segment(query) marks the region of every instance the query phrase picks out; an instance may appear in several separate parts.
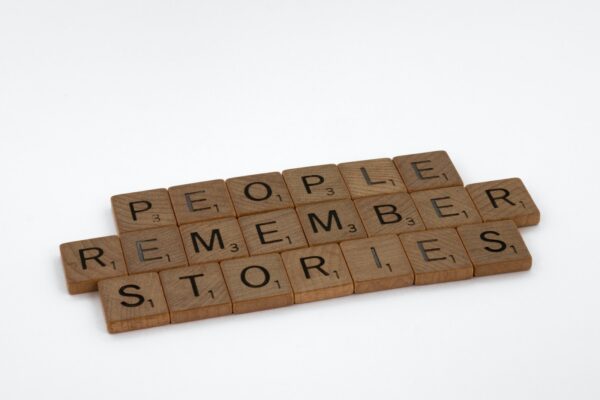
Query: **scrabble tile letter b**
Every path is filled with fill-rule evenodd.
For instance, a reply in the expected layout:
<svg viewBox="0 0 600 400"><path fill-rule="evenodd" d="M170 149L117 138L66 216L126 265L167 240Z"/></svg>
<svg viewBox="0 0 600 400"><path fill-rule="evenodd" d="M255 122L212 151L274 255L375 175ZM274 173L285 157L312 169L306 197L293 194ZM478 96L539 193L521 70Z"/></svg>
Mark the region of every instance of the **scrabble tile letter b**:
<svg viewBox="0 0 600 400"><path fill-rule="evenodd" d="M466 185L466 189L472 198L482 217L485 222L507 219L512 219L519 227L539 224L540 218L540 213L522 181L518 178L507 179Z"/></svg>
<svg viewBox="0 0 600 400"><path fill-rule="evenodd" d="M120 233L171 225L175 225L176 221L167 189L157 189L118 195L113 196L111 199L113 211L119 232Z"/></svg>

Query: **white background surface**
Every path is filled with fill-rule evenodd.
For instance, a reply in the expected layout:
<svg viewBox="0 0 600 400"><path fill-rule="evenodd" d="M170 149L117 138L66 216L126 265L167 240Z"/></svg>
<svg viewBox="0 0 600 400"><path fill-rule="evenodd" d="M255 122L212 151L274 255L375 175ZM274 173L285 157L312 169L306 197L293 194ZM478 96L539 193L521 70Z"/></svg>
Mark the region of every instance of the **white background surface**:
<svg viewBox="0 0 600 400"><path fill-rule="evenodd" d="M600 399L600 337L598 235L600 100L600 7L597 1L229 1L104 1L100 2L0 0L0 172L2 179L0 238L2 251L0 289L0 398L94 399L237 398L283 399L337 398L526 399ZM542 224L522 231L535 261L530 272L354 296L281 309L114 335L107 334L97 293L70 297L66 290L57 247L63 242L115 233L108 197L118 193L295 167L421 152L446 148L466 183L520 175L542 211Z"/></svg>

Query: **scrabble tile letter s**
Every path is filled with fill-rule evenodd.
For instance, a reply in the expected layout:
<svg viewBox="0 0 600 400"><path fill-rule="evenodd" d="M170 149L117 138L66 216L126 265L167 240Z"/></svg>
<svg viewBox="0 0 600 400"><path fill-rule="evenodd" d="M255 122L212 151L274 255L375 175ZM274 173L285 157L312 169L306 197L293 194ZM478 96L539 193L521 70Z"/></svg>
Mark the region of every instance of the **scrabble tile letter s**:
<svg viewBox="0 0 600 400"><path fill-rule="evenodd" d="M169 324L170 320L168 308L157 272L113 278L100 281L98 286L109 333L115 333Z"/></svg>

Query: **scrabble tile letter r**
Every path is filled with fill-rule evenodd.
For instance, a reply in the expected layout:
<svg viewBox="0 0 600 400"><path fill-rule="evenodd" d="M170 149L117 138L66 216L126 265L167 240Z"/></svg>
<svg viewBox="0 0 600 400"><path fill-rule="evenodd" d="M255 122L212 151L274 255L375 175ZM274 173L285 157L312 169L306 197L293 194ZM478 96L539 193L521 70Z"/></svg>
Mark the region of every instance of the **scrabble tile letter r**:
<svg viewBox="0 0 600 400"><path fill-rule="evenodd" d="M540 212L520 178L512 178L501 180L471 184L466 186L466 189L473 200L485 222L512 219L519 227L539 224L540 218Z"/></svg>
<svg viewBox="0 0 600 400"><path fill-rule="evenodd" d="M60 244L60 250L69 293L76 294L93 291L97 290L97 282L100 280L123 275L127 275L126 265L123 254L120 242L118 236L108 236Z"/></svg>

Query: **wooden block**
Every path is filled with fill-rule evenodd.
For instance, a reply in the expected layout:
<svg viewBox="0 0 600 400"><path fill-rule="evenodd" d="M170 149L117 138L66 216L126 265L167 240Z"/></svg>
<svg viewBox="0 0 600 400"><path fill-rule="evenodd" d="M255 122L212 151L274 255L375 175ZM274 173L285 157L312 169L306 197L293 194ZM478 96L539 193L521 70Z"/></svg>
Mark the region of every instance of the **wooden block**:
<svg viewBox="0 0 600 400"><path fill-rule="evenodd" d="M352 200L339 200L337 201L309 204L297 207L298 216L307 239L310 245L316 245L366 237L366 233Z"/></svg>
<svg viewBox="0 0 600 400"><path fill-rule="evenodd" d="M171 323L177 323L203 319L225 315L232 313L232 303L218 262L205 264L167 270L160 272L160 278L170 313Z"/></svg>
<svg viewBox="0 0 600 400"><path fill-rule="evenodd" d="M318 202L345 199L349 199L350 195L337 166L333 164L324 165L293 169L283 170L283 176L295 205L299 205Z"/></svg>
<svg viewBox="0 0 600 400"><path fill-rule="evenodd" d="M283 179L282 175L278 172L267 173L227 179L226 183L234 204L237 215L240 216L294 207L293 203Z"/></svg>
<svg viewBox="0 0 600 400"><path fill-rule="evenodd" d="M473 264L475 277L502 273L529 270L532 264L532 258L513 220L506 220L458 227L457 230Z"/></svg>
<svg viewBox="0 0 600 400"><path fill-rule="evenodd" d="M353 280L356 294L402 287L413 285L414 281L414 274L410 264L399 239L396 235L383 236L342 242L340 246Z"/></svg>
<svg viewBox="0 0 600 400"><path fill-rule="evenodd" d="M168 307L164 297L158 273L145 273L102 280L98 284L99 292L103 307L108 330L111 333L115 333L169 324L170 320Z"/></svg>
<svg viewBox="0 0 600 400"><path fill-rule="evenodd" d="M233 302L233 312L237 314L286 306L294 303L293 292L279 254L264 255L225 261L220 264Z"/></svg>
<svg viewBox="0 0 600 400"><path fill-rule="evenodd" d="M407 190L392 160L388 158L382 158L380 159L366 160L339 164L338 167L343 177L353 199L369 196L383 194L401 192L406 192Z"/></svg>
<svg viewBox="0 0 600 400"><path fill-rule="evenodd" d="M321 203L307 204L296 208L301 224L309 244L312 246L320 244L340 242L346 240L364 238L367 234L352 200L338 200Z"/></svg>
<svg viewBox="0 0 600 400"><path fill-rule="evenodd" d="M452 187L437 189L410 193L423 220L425 225L428 229L434 229L452 227L468 224L482 222L478 212L464 187Z"/></svg>
<svg viewBox="0 0 600 400"><path fill-rule="evenodd" d="M415 206L411 196L407 193L396 193L384 195L374 196L354 200L357 210L369 236L376 236L390 234L398 234L408 232L426 230L425 226Z"/></svg>
<svg viewBox="0 0 600 400"><path fill-rule="evenodd" d="M482 217L485 222L511 219L520 227L524 226L537 225L540 220L540 212L523 183L521 179L517 178L506 179L472 184L466 186L466 189L473 200Z"/></svg>
<svg viewBox="0 0 600 400"><path fill-rule="evenodd" d="M111 197L112 208L119 232L120 233L172 225L176 225L176 220L168 193L166 189L155 189L151 190L117 195Z"/></svg>
<svg viewBox="0 0 600 400"><path fill-rule="evenodd" d="M100 280L118 276L127 275L126 265L118 236L108 236L60 244L60 251L68 289L70 294L78 294L97 290L97 282Z"/></svg>
<svg viewBox="0 0 600 400"><path fill-rule="evenodd" d="M202 182L170 187L168 190L178 224L183 224L236 216L235 211L224 180L213 180L211 181Z"/></svg>
<svg viewBox="0 0 600 400"><path fill-rule="evenodd" d="M125 233L120 238L128 270L130 274L135 274L147 272L158 271L166 269L179 267L187 265L187 261L178 228L174 226L165 227Z"/></svg>
<svg viewBox="0 0 600 400"><path fill-rule="evenodd" d="M448 187L459 186L463 186L463 182L461 178L448 155L445 151L429 152L395 157L393 160L409 192Z"/></svg>
<svg viewBox="0 0 600 400"><path fill-rule="evenodd" d="M248 256L248 251L236 217L223 219L188 224L180 226L180 231L188 261L190 265Z"/></svg>
<svg viewBox="0 0 600 400"><path fill-rule="evenodd" d="M281 254L285 268L289 277L294 293L295 303L303 303L348 295L354 292L353 282L338 243L288 251Z"/></svg>
<svg viewBox="0 0 600 400"><path fill-rule="evenodd" d="M250 255L256 255L263 254L298 248L307 246L306 240L294 209L286 209L266 213L247 216L238 218Z"/></svg>
<svg viewBox="0 0 600 400"><path fill-rule="evenodd" d="M401 234L400 238L415 274L415 284L420 285L467 279L473 277L473 266L455 229L450 228L437 230Z"/></svg>

